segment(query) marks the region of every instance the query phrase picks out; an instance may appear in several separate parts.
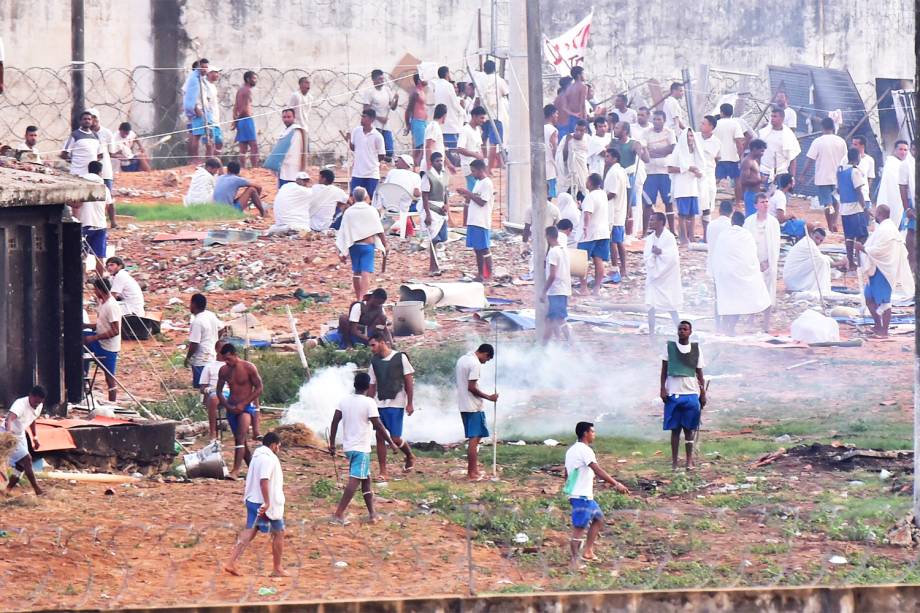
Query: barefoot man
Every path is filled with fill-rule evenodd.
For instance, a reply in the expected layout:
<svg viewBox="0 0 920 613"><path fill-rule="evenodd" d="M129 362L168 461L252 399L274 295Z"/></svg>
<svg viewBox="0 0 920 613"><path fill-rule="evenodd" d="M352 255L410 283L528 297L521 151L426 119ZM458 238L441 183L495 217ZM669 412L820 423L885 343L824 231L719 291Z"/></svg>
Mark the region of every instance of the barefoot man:
<svg viewBox="0 0 920 613"><path fill-rule="evenodd" d="M241 167L245 169L247 148L249 152L251 168L257 168L259 155L258 148L256 127L253 117L253 93L252 88L256 86L257 78L256 73L250 70L245 72L243 77L244 83L237 91L233 111L234 124L237 132L236 139L239 146L239 162Z"/></svg>
<svg viewBox="0 0 920 613"><path fill-rule="evenodd" d="M404 469L407 473L415 465L415 457L408 443L402 436L404 415L412 415L414 411L413 403L414 389L414 369L405 353L393 351L383 333L377 332L370 336L369 346L373 355L371 359L370 382L366 395L376 399L380 419L392 438L392 442L405 456ZM377 453L380 466L380 481L387 481L387 438L377 431Z"/></svg>
<svg viewBox="0 0 920 613"><path fill-rule="evenodd" d="M239 534L230 559L224 568L226 572L238 576L242 574L235 564L258 532L271 533L273 569L271 577L287 576L281 565L285 524L283 519L285 499L283 491L283 475L279 459L277 455L280 449L280 437L274 432L270 432L265 435L262 445L255 450L246 479L244 494L244 502L247 512L246 528Z"/></svg>
<svg viewBox="0 0 920 613"><path fill-rule="evenodd" d="M234 459L229 478L237 479L243 460L250 465L252 458L247 443L250 426L258 411L256 404L263 390L263 383L255 365L238 357L235 345L228 343L222 347L221 351L225 364L220 370L216 391L219 403L225 408L228 422L235 437ZM223 391L225 383L229 385L230 390L229 399L224 396Z"/></svg>
<svg viewBox="0 0 920 613"><path fill-rule="evenodd" d="M671 431L672 471L678 468L679 445L681 429L684 433L687 471L694 469L693 450L695 432L699 429L702 408L706 403L705 387L703 369L705 362L698 343L691 343L692 325L689 321L681 321L677 330L678 341L668 341L664 352L661 357L662 361L660 379L661 389L660 393L664 406L663 428Z"/></svg>
<svg viewBox="0 0 920 613"><path fill-rule="evenodd" d="M28 395L20 398L13 402L0 431L5 431L17 437L17 444L9 458L9 462L16 472L10 477L7 489L11 490L18 484L21 474L25 474L36 495L42 495L43 491L37 483L32 466L32 458L28 449L26 430L31 432L34 450L38 450L39 444L35 421L41 414L46 393L41 386L34 386Z"/></svg>
<svg viewBox="0 0 920 613"><path fill-rule="evenodd" d="M456 382L459 408L463 423L465 436L468 440L468 479L475 482L481 478L478 463L478 446L481 439L489 436L483 409L483 400L496 402L498 398L498 393L488 394L479 389L478 384L480 377L481 365L493 359L495 353L494 348L491 344L481 344L476 351L463 355L456 364Z"/></svg>

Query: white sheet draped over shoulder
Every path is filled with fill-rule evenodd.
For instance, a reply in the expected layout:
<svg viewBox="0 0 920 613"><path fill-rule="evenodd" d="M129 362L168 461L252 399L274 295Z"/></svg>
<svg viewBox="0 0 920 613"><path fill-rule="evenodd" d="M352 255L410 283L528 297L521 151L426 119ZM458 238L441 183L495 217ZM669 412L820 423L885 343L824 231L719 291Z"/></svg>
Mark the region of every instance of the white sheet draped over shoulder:
<svg viewBox="0 0 920 613"><path fill-rule="evenodd" d="M652 233L646 237L643 257L646 270L646 306L659 310L669 311L679 311L683 304L679 253L675 237L669 230L664 229L659 237ZM662 251L659 255L652 254L652 248L656 246Z"/></svg>
<svg viewBox="0 0 920 613"><path fill-rule="evenodd" d="M348 207L343 214L341 224L336 236L336 246L341 255L346 256L350 247L355 243L384 232L380 216L376 209L364 201ZM375 247L379 250L384 251L383 245L378 237L375 242Z"/></svg>
<svg viewBox="0 0 920 613"><path fill-rule="evenodd" d="M823 296L831 295L831 259L822 253L812 238L807 235L793 246L786 256L783 271L784 284L787 291L804 292L818 292Z"/></svg>
<svg viewBox="0 0 920 613"><path fill-rule="evenodd" d="M904 211L903 203L901 197L899 182L899 176L900 168L903 162L895 156L888 156L885 161L881 176L877 198L877 205L883 204L888 206L891 212L890 218L896 226L900 224Z"/></svg>
<svg viewBox="0 0 920 613"><path fill-rule="evenodd" d="M776 218L768 214L765 221L764 234L760 239L766 241L766 249L770 268L762 272L767 291L773 305L775 305L779 255L781 240L780 226ZM756 214L750 216L745 220L744 227L754 237L758 236L757 228L758 222Z"/></svg>
<svg viewBox="0 0 920 613"><path fill-rule="evenodd" d="M914 295L915 281L910 269L905 241L892 219L886 219L880 223L870 235L864 246L865 252L860 254L860 265L867 279L878 271L882 273L891 286L893 291L901 290L904 294Z"/></svg>
<svg viewBox="0 0 920 613"><path fill-rule="evenodd" d="M772 305L760 268L756 244L751 233L739 226L732 226L729 230L723 231L714 247L712 263L713 275L716 287L718 311L720 315L741 315L759 313Z"/></svg>

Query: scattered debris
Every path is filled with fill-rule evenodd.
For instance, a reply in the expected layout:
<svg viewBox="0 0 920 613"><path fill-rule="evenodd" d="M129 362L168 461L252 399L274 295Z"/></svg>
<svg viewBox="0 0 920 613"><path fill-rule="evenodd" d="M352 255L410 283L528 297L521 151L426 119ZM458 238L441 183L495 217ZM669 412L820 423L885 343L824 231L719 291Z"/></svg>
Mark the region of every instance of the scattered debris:
<svg viewBox="0 0 920 613"><path fill-rule="evenodd" d="M912 547L917 544L920 544L920 528L915 524L914 515L911 511L903 518L896 523L887 533L887 541L892 545L903 547Z"/></svg>
<svg viewBox="0 0 920 613"><path fill-rule="evenodd" d="M768 465L773 463L787 453L785 448L781 448L774 452L765 455L760 458L751 465L752 468L756 468Z"/></svg>
<svg viewBox="0 0 920 613"><path fill-rule="evenodd" d="M320 438L314 431L299 422L292 424L288 424L277 427L275 431L280 437L282 446L287 447L300 447L326 449L328 444Z"/></svg>
<svg viewBox="0 0 920 613"><path fill-rule="evenodd" d="M258 588L258 596L264 596L273 595L277 593L277 588L273 587L263 587Z"/></svg>
<svg viewBox="0 0 920 613"><path fill-rule="evenodd" d="M834 555L829 558L829 562L832 564L839 565L847 564L848 563L847 559L842 556Z"/></svg>

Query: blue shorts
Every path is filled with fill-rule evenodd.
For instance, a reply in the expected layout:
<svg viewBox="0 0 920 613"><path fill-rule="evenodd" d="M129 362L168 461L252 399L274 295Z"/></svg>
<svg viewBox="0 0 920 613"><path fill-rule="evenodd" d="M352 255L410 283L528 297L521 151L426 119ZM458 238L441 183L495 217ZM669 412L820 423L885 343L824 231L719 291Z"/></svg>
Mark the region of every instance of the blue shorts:
<svg viewBox="0 0 920 613"><path fill-rule="evenodd" d="M116 373L116 369L118 356L118 352L113 352L103 349L99 340L96 340L85 346L95 357L97 361L101 364L106 371L113 375ZM83 330L83 338L89 335L95 335L94 331ZM84 363L84 373L88 373L89 367L89 362Z"/></svg>
<svg viewBox="0 0 920 613"><path fill-rule="evenodd" d="M863 239L863 241L868 238L868 221L866 213L856 213L841 216L844 235L846 239Z"/></svg>
<svg viewBox="0 0 920 613"><path fill-rule="evenodd" d="M244 117L236 120L237 130L235 141L238 143L243 143L256 142L257 136L254 120L252 117Z"/></svg>
<svg viewBox="0 0 920 613"><path fill-rule="evenodd" d="M743 196L744 203L745 207L745 216L748 217L756 213L756 196L758 192L752 191L744 191Z"/></svg>
<svg viewBox="0 0 920 613"><path fill-rule="evenodd" d="M690 430L695 430L699 428L701 408L698 394L688 394L678 395L669 395L664 407L663 430L678 430L682 428Z"/></svg>
<svg viewBox="0 0 920 613"><path fill-rule="evenodd" d="M264 533L275 532L283 532L285 528L284 519L272 520L261 517L258 514L261 504L247 500L246 499L245 504L247 512L246 528L251 530L254 526L260 532Z"/></svg>
<svg viewBox="0 0 920 613"><path fill-rule="evenodd" d="M120 170L123 172L136 172L140 171L140 160L134 157L133 159L121 161Z"/></svg>
<svg viewBox="0 0 920 613"><path fill-rule="evenodd" d="M199 366L191 365L193 387L197 389L199 385L201 375L204 369L204 366Z"/></svg>
<svg viewBox="0 0 920 613"><path fill-rule="evenodd" d="M218 147L222 147L223 143L223 137L222 130L220 126L213 123L212 119L210 124L209 129L210 134L205 134L203 141L206 142L213 141L212 144Z"/></svg>
<svg viewBox="0 0 920 613"><path fill-rule="evenodd" d="M682 197L676 198L676 202L679 216L686 217L692 217L699 214L699 201L698 197Z"/></svg>
<svg viewBox="0 0 920 613"><path fill-rule="evenodd" d="M623 244L625 241L625 226L613 226L611 229L611 235L610 240L611 244Z"/></svg>
<svg viewBox="0 0 920 613"><path fill-rule="evenodd" d="M715 176L717 181L727 178L736 179L740 176L740 162L736 161L718 161L716 165Z"/></svg>
<svg viewBox="0 0 920 613"><path fill-rule="evenodd" d="M228 410L226 413L227 421L233 433L236 434L239 426L240 414L234 414ZM244 412L249 414L251 418L255 417L258 413L258 411L254 405L250 403L245 407Z"/></svg>
<svg viewBox="0 0 920 613"><path fill-rule="evenodd" d="M490 237L490 230L479 226L467 225L466 246L475 250L480 251L489 249L491 244Z"/></svg>
<svg viewBox="0 0 920 613"><path fill-rule="evenodd" d="M503 137L504 133L502 121L497 120L488 120L483 125L483 139L488 141L491 145L497 145L504 142Z"/></svg>
<svg viewBox="0 0 920 613"><path fill-rule="evenodd" d="M479 438L484 438L490 436L486 424L485 412L481 411L474 412L461 412L461 416L464 429L464 435L466 439Z"/></svg>
<svg viewBox="0 0 920 613"><path fill-rule="evenodd" d="M368 198L372 200L377 186L380 180L375 178L351 177L349 184L349 196L353 192L356 187L363 187L367 192Z"/></svg>
<svg viewBox="0 0 920 613"><path fill-rule="evenodd" d="M472 174L465 176L466 186L467 190L472 191L475 187L477 180Z"/></svg>
<svg viewBox="0 0 920 613"><path fill-rule="evenodd" d="M201 136L205 134L206 117L202 116L193 116L188 125L190 126L191 134L197 136Z"/></svg>
<svg viewBox="0 0 920 613"><path fill-rule="evenodd" d="M431 239L433 243L437 244L445 242L448 238L448 224L445 220L437 234Z"/></svg>
<svg viewBox="0 0 920 613"><path fill-rule="evenodd" d="M834 194L835 186L831 185L817 185L818 199L820 204L825 207L831 206L835 204Z"/></svg>
<svg viewBox="0 0 920 613"><path fill-rule="evenodd" d="M416 148L420 148L424 146L426 126L428 122L422 119L410 118L410 129L412 137L413 145Z"/></svg>
<svg viewBox="0 0 920 613"><path fill-rule="evenodd" d="M568 120L565 124L557 126L559 142L561 142L562 138L567 135L573 132L576 126L578 120L578 116L570 115Z"/></svg>
<svg viewBox="0 0 920 613"><path fill-rule="evenodd" d="M443 133L443 137L445 149L449 152L456 149L458 142L459 138L459 134L455 133L447 134L449 133Z"/></svg>
<svg viewBox="0 0 920 613"><path fill-rule="evenodd" d="M548 198L553 198L557 197L557 178L547 179L547 194Z"/></svg>
<svg viewBox="0 0 920 613"><path fill-rule="evenodd" d="M104 228L98 228L82 227L81 232L91 252L98 257L105 260L106 256L107 236L107 230Z"/></svg>
<svg viewBox="0 0 920 613"><path fill-rule="evenodd" d="M362 480L369 478L370 474L371 458L370 453L358 451L346 451L345 456L349 465L349 476Z"/></svg>
<svg viewBox="0 0 920 613"><path fill-rule="evenodd" d="M571 516L573 527L577 529L582 529L586 528L592 523L599 521L603 521L604 516L598 504L595 500L582 497L578 497L569 499L572 509Z"/></svg>
<svg viewBox="0 0 920 613"><path fill-rule="evenodd" d="M335 345L342 349L346 347L345 341L338 329L333 329L326 333L322 338L324 342L330 345ZM352 346L368 346L363 340L356 338L352 338Z"/></svg>
<svg viewBox="0 0 920 613"><path fill-rule="evenodd" d="M889 282L881 272L877 270L873 275L869 277L868 282L864 290L864 295L867 301L871 301L877 305L885 305L891 303L892 288Z"/></svg>
<svg viewBox="0 0 920 613"><path fill-rule="evenodd" d="M370 273L375 272L375 245L368 243L357 243L349 246L349 253L353 274L358 275L365 272Z"/></svg>
<svg viewBox="0 0 920 613"><path fill-rule="evenodd" d="M577 248L588 252L588 258L599 258L605 261L610 259L610 239L597 239L597 240L581 242L577 243Z"/></svg>
<svg viewBox="0 0 920 613"><path fill-rule="evenodd" d="M390 130L378 130L381 134L384 140L385 156L388 158L392 158L394 154L394 141L392 133Z"/></svg>
<svg viewBox="0 0 920 613"><path fill-rule="evenodd" d="M646 206L654 206L660 194L662 202L666 205L670 205L671 180L668 174L649 174L646 178L643 188L647 201Z"/></svg>
<svg viewBox="0 0 920 613"><path fill-rule="evenodd" d="M403 429L403 420L406 409L399 407L381 407L378 410L381 421L392 437L402 437Z"/></svg>
<svg viewBox="0 0 920 613"><path fill-rule="evenodd" d="M547 298L548 304L547 319L552 320L560 320L565 321L568 315L567 306L569 297L565 295L549 295Z"/></svg>

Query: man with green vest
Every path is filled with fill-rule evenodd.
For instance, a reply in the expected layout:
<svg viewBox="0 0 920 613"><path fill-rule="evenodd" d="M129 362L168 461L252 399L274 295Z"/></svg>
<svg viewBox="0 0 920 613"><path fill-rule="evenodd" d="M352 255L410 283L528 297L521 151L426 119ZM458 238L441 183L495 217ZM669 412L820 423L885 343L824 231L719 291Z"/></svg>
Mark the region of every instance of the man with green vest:
<svg viewBox="0 0 920 613"><path fill-rule="evenodd" d="M440 276L441 272L437 258L436 245L444 242L448 239L447 206L449 176L444 171L444 155L436 151L431 153L429 167L423 174L421 181L421 192L424 215L423 221L429 235L429 272L431 276ZM438 207L440 211L432 211L432 205Z"/></svg>
<svg viewBox="0 0 920 613"><path fill-rule="evenodd" d="M404 471L409 472L415 464L415 457L406 441L402 436L404 415L411 415L414 411L413 403L414 389L413 375L414 369L405 353L393 351L383 334L377 332L369 338L369 346L373 355L368 373L370 377L370 385L366 394L377 401L379 415L394 444L405 456ZM378 431L377 436L377 454L380 467L380 480L385 481L389 479L387 471L387 441Z"/></svg>
<svg viewBox="0 0 920 613"><path fill-rule="evenodd" d="M678 466L679 445L681 430L684 432L687 470L693 469L693 449L695 433L699 428L702 408L706 403L705 385L703 371L705 364L699 345L695 342L691 343L692 325L689 321L681 321L678 326L678 341L668 341L662 356L662 364L660 378L661 389L660 396L664 403L663 429L671 432L672 469L676 470Z"/></svg>

